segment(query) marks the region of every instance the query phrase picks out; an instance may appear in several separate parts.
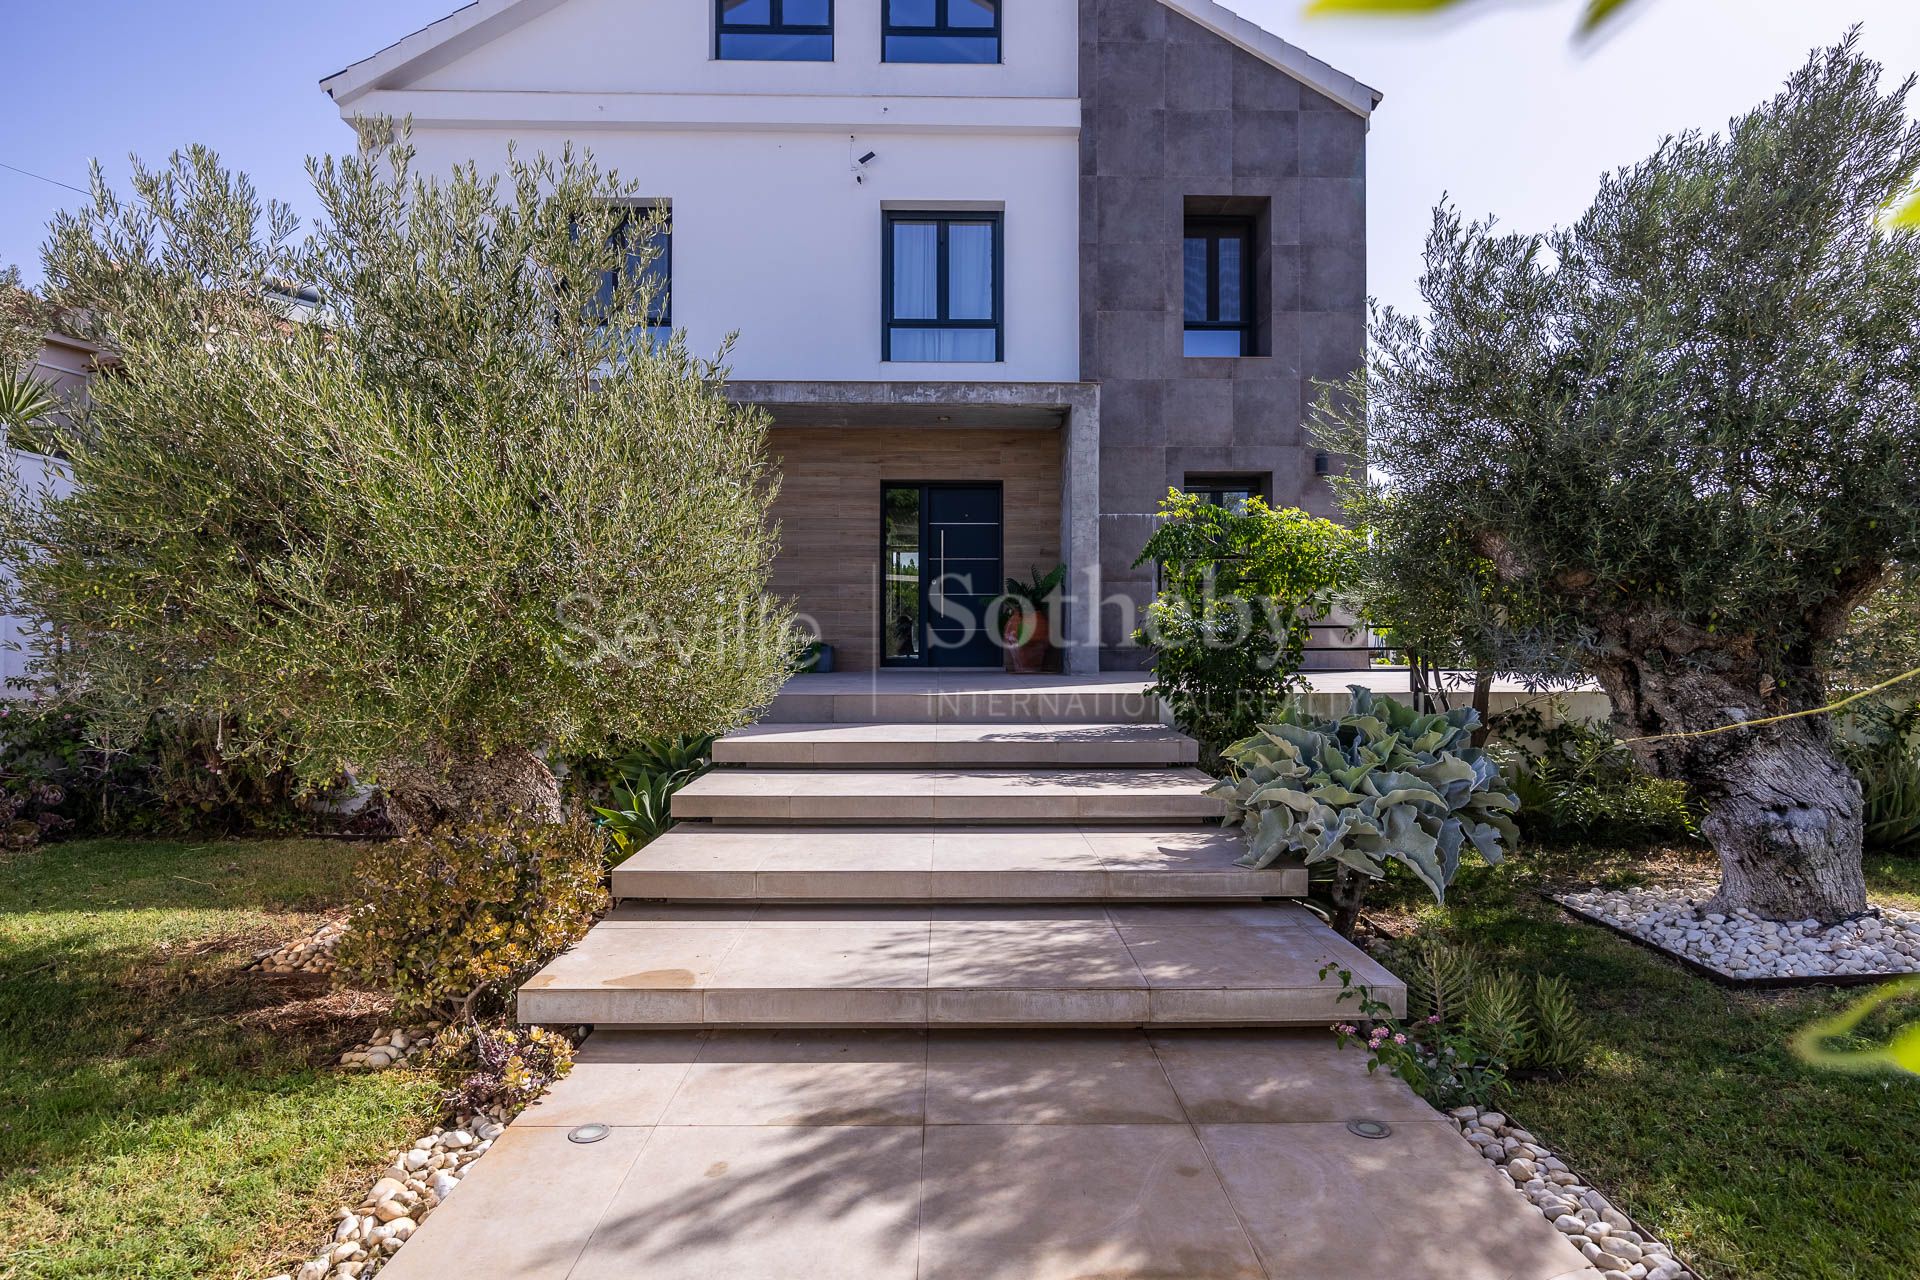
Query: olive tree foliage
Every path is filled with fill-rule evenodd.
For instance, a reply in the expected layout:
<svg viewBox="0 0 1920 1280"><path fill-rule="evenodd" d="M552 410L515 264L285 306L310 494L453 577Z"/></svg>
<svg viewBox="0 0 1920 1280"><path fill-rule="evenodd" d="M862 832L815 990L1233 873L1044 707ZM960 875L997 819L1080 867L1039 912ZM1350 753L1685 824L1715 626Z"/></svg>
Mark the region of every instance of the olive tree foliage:
<svg viewBox="0 0 1920 1280"><path fill-rule="evenodd" d="M443 179L415 175L404 139L371 127L360 154L308 164L323 215L309 235L204 148L136 167L125 197L94 176L91 205L54 220L44 262L53 296L90 320L120 362L60 438L77 489L13 498L0 513L0 549L16 577L17 604L44 622L36 667L122 725L160 712L205 714L242 727L235 751L277 742L310 781L350 769L382 785L400 827L507 809L557 819L560 796L546 759L605 748L609 740L726 727L769 700L789 669L789 615L765 595L774 542L764 413L728 402L721 362L647 336L647 227L630 224L634 187L577 154L510 160L500 178L464 168Z"/></svg>
<svg viewBox="0 0 1920 1280"><path fill-rule="evenodd" d="M1376 317L1369 367L1316 411L1316 428L1327 447L1366 455L1372 467L1341 482L1343 505L1370 533L1368 573L1414 600L1442 595L1463 616L1468 645L1508 671L1596 677L1612 698L1618 731L1656 772L1688 782L1710 810L1703 827L1723 863L1719 902L1778 918L1837 918L1864 909L1860 791L1831 748L1828 718L1819 715L1704 736L1674 737L1826 705L1826 653L1861 603L1920 543L1920 237L1877 216L1920 168L1920 131L1905 116L1912 80L1880 93L1878 68L1848 39L1813 56L1774 100L1732 121L1725 135L1671 137L1646 161L1605 178L1587 215L1550 235L1508 235L1440 209L1425 253L1426 323L1385 310Z"/></svg>

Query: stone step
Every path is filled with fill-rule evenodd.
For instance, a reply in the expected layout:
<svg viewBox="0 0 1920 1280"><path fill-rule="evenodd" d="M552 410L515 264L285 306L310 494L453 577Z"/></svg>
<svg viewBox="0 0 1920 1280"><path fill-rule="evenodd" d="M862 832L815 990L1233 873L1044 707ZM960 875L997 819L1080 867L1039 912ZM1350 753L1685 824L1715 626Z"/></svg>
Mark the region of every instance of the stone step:
<svg viewBox="0 0 1920 1280"><path fill-rule="evenodd" d="M930 674L882 672L797 676L789 680L762 719L762 723L1062 723L1160 723L1160 701L1146 692L1149 683L1138 675L1088 676L1014 676L991 673Z"/></svg>
<svg viewBox="0 0 1920 1280"><path fill-rule="evenodd" d="M1307 870L1296 862L1253 872L1233 865L1246 846L1240 831L1200 826L1167 830L1060 827L964 829L921 827L792 829L682 824L651 843L611 873L616 898L692 901L997 902L1208 900L1298 897L1307 894Z"/></svg>
<svg viewBox="0 0 1920 1280"><path fill-rule="evenodd" d="M675 819L739 823L818 824L870 824L1189 823L1218 818L1225 811L1221 799L1205 794L1214 781L1197 769L921 770L866 771L716 768L675 793L670 808Z"/></svg>
<svg viewBox="0 0 1920 1280"><path fill-rule="evenodd" d="M1196 740L1167 725L1127 723L1045 724L944 723L842 724L830 723L754 724L723 737L714 746L715 763L773 767L909 768L930 766L999 769L1072 766L1135 767L1194 765L1199 757Z"/></svg>
<svg viewBox="0 0 1920 1280"><path fill-rule="evenodd" d="M522 1022L634 1028L664 1027L1321 1026L1354 1011L1335 975L1318 976L1329 963L1349 971L1397 1014L1404 1012L1404 985L1305 909L1291 904L1215 906L1002 907L739 906L621 907L520 988L518 1014Z"/></svg>

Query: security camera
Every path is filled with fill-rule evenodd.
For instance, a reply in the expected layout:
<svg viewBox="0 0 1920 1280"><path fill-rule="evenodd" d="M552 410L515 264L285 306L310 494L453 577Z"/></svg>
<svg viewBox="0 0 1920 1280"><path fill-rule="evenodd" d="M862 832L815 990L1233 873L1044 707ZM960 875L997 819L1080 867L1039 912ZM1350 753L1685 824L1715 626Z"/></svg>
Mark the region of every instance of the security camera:
<svg viewBox="0 0 1920 1280"><path fill-rule="evenodd" d="M858 158L857 163L863 166L872 163L877 157L877 153L870 150Z"/></svg>

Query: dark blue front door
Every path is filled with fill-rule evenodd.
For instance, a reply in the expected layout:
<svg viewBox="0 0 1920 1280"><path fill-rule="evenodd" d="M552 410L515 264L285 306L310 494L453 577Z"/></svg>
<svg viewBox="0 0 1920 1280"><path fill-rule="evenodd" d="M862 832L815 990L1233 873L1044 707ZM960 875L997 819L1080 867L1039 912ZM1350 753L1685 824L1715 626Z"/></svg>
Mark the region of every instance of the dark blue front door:
<svg viewBox="0 0 1920 1280"><path fill-rule="evenodd" d="M1002 587L1002 493L999 485L888 484L883 491L883 579L882 658L887 664L947 667L998 667L1003 659L991 608Z"/></svg>

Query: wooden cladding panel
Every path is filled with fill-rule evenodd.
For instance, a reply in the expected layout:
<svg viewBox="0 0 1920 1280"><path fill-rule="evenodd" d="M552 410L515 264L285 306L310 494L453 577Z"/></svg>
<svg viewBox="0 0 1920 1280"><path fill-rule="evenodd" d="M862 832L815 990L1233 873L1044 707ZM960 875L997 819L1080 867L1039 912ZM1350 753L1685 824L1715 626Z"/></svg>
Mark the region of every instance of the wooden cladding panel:
<svg viewBox="0 0 1920 1280"><path fill-rule="evenodd" d="M998 482L1003 485L1005 565L1008 575L1024 577L1033 565L1044 571L1060 562L1060 434L1053 430L775 428L770 434L772 451L779 460L783 485L773 513L780 526L781 545L773 571L772 591L791 600L835 648L839 669L857 671L875 667L878 652L881 491L884 482Z"/></svg>

